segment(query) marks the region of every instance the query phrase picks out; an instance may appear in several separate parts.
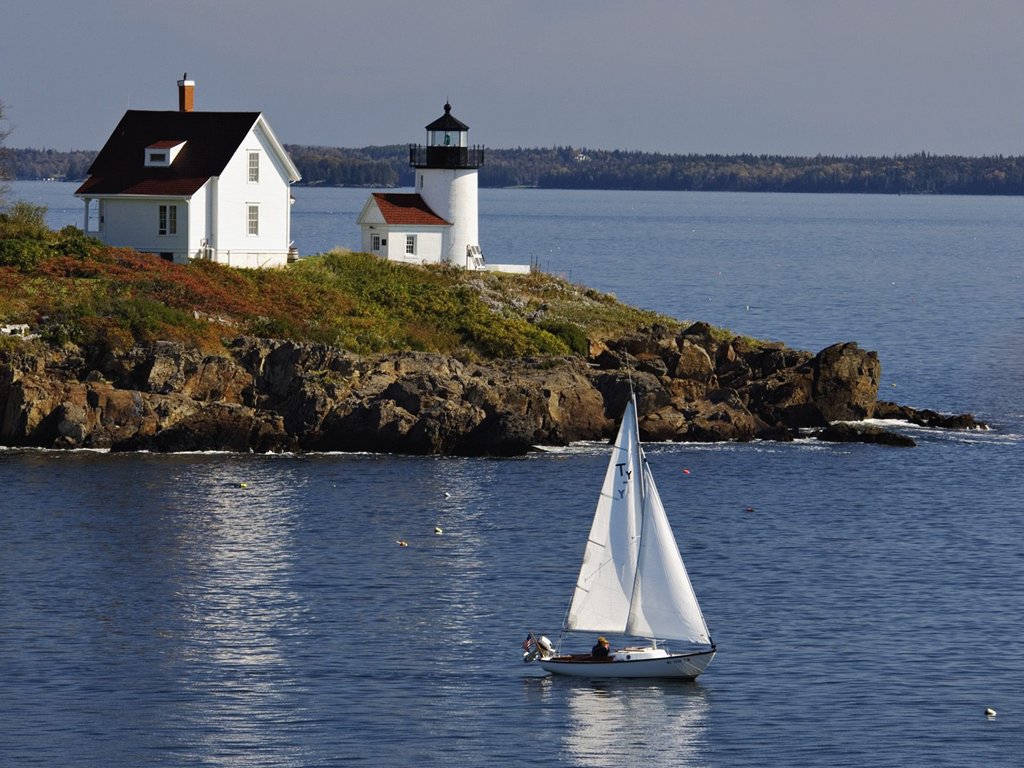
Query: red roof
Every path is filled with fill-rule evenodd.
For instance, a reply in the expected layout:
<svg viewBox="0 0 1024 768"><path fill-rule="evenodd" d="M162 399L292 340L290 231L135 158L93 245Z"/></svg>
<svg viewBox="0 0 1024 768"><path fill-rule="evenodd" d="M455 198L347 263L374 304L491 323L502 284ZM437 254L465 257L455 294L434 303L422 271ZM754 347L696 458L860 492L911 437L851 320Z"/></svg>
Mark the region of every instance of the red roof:
<svg viewBox="0 0 1024 768"><path fill-rule="evenodd" d="M373 193L373 197L384 219L386 224L450 226L450 222L443 219L433 212L419 194L409 193Z"/></svg>
<svg viewBox="0 0 1024 768"><path fill-rule="evenodd" d="M75 193L83 195L119 195L189 196L198 190L212 177L219 176L259 117L256 112L198 112L129 110L125 114L90 167L88 177ZM175 146L184 142L184 146L169 167L145 166L145 153L146 148L160 146Z"/></svg>

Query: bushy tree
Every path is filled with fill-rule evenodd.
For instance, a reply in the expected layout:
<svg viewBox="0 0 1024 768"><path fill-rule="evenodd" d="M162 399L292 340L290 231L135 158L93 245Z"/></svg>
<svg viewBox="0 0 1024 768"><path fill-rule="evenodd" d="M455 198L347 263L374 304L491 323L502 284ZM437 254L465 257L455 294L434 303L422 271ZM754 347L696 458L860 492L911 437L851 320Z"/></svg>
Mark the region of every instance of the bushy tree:
<svg viewBox="0 0 1024 768"><path fill-rule="evenodd" d="M6 124L5 117L5 108L4 103L0 100L0 209L4 206L9 186L5 183L9 176L7 171L6 154L6 150L4 146L4 142L10 131Z"/></svg>

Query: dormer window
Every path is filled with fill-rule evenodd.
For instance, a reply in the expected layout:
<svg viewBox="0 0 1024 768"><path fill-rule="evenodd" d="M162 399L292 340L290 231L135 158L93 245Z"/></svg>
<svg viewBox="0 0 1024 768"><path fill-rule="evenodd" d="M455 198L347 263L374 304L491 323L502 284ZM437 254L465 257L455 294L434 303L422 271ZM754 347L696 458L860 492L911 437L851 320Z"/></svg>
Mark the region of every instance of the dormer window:
<svg viewBox="0 0 1024 768"><path fill-rule="evenodd" d="M186 142L178 140L169 140L165 141L159 141L145 148L145 152L144 163L146 167L169 167L174 161Z"/></svg>

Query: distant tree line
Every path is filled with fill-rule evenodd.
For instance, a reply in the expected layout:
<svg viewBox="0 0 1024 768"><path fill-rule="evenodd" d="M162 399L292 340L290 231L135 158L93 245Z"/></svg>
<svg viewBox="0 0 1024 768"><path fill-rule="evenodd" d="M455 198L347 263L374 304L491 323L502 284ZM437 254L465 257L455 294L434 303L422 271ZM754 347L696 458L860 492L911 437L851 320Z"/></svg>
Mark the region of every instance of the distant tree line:
<svg viewBox="0 0 1024 768"><path fill-rule="evenodd" d="M966 157L923 153L880 157L836 156L799 157L775 155L682 155L556 147L552 148L487 149L479 178L480 187L529 187L563 189L742 191L997 195L1024 195L1024 156ZM389 188L414 186L407 145L372 146L357 149L313 146L285 145L301 174L303 185ZM10 176L17 179L55 178L74 180L83 179L96 153L87 151L60 152L53 150L9 149L6 158Z"/></svg>
<svg viewBox="0 0 1024 768"><path fill-rule="evenodd" d="M58 179L77 180L84 179L91 164L96 157L97 151L76 150L65 152L49 149L12 149L7 150L4 160L11 177L20 180Z"/></svg>
<svg viewBox="0 0 1024 768"><path fill-rule="evenodd" d="M315 146L285 145L286 150L302 176L301 184L346 187L397 187L413 185L413 169L408 166L408 149L405 145L377 146L354 149Z"/></svg>
<svg viewBox="0 0 1024 768"><path fill-rule="evenodd" d="M830 156L800 157L765 155L669 155L616 151L584 151L575 153L562 164L545 169L538 179L537 186L545 188L583 189L666 190L849 193L1006 195L1024 195L1024 157L973 157L932 155L925 153L887 157L846 157Z"/></svg>

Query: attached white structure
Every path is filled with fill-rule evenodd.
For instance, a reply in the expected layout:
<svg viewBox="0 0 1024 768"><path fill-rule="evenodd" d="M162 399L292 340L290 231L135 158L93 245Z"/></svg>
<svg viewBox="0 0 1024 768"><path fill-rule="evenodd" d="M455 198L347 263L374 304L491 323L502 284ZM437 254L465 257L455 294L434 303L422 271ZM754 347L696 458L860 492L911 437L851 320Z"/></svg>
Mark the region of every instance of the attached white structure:
<svg viewBox="0 0 1024 768"><path fill-rule="evenodd" d="M425 146L410 144L410 165L416 169L414 193L375 193L370 196L356 221L361 229L363 250L391 260L415 263L443 263L469 269L517 272L529 272L528 265L486 265L478 238L478 170L484 159L484 148L469 146L468 127L451 114L451 104L445 103L443 116L426 126L427 142Z"/></svg>
<svg viewBox="0 0 1024 768"><path fill-rule="evenodd" d="M448 262L443 256L445 236L452 228L450 222L440 217L431 210L420 195L405 193L374 193L368 198L357 220L361 227L362 239L362 250L391 260L419 264Z"/></svg>
<svg viewBox="0 0 1024 768"><path fill-rule="evenodd" d="M132 247L180 263L193 259L206 259L238 267L257 268L282 266L297 255L292 246L290 224L291 200L290 185L302 178L261 112L194 112L194 81L179 80L179 111L127 111L89 169L89 176L74 194L85 202L85 230L110 245Z"/></svg>

